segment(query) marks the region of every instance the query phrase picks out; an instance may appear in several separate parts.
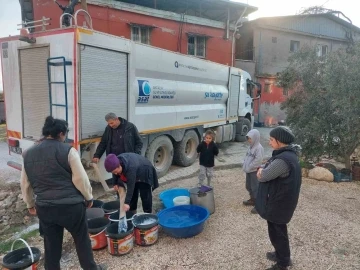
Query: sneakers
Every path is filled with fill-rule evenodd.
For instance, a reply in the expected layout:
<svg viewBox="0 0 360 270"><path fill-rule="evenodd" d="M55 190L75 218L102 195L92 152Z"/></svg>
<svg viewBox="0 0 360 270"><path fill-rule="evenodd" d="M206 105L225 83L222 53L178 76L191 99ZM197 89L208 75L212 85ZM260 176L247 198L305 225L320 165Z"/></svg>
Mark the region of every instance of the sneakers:
<svg viewBox="0 0 360 270"><path fill-rule="evenodd" d="M251 210L252 215L253 214L258 214L258 213L255 207Z"/></svg>
<svg viewBox="0 0 360 270"><path fill-rule="evenodd" d="M255 200L252 198L248 199L250 200L243 201L243 204L246 206L255 206Z"/></svg>
<svg viewBox="0 0 360 270"><path fill-rule="evenodd" d="M281 266L277 264L273 265L272 267L265 269L268 270L288 270L288 267L287 266L283 267L285 266Z"/></svg>
<svg viewBox="0 0 360 270"><path fill-rule="evenodd" d="M276 262L277 262L277 260L276 253L274 252L267 252L266 254L266 258L271 261ZM290 258L289 265L287 266L292 266L293 264L291 259Z"/></svg>

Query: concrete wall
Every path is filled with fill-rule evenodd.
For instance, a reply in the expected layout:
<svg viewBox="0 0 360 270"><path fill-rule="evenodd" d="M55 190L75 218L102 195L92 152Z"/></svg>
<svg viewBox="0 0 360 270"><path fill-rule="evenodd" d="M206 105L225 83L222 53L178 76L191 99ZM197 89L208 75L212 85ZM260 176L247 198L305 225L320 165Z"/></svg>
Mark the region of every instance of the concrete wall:
<svg viewBox="0 0 360 270"><path fill-rule="evenodd" d="M300 48L306 44L312 46L319 44L328 46L328 52L334 51L340 48L346 48L346 44L342 42L316 37L297 34L295 33L283 32L275 30L260 28L256 28L254 31L254 39L255 61L257 62L256 75L269 74L273 75L284 70L288 65L288 58L293 54L290 51L290 44L291 40L298 41L300 42ZM273 38L276 38L276 43L273 43Z"/></svg>
<svg viewBox="0 0 360 270"><path fill-rule="evenodd" d="M239 68L249 73L252 79L255 80L255 63L254 61L246 60L240 60L236 59L235 62L235 67Z"/></svg>

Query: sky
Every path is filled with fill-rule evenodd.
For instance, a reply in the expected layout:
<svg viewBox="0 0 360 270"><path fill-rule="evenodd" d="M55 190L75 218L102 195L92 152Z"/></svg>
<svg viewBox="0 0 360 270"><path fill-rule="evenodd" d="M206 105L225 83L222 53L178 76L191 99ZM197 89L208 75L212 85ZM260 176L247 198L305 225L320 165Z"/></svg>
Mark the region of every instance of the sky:
<svg viewBox="0 0 360 270"><path fill-rule="evenodd" d="M360 1L352 0L271 0L232 0L235 1L245 3L253 6L258 7L258 11L250 15L248 19L252 20L261 17L281 16L288 15L294 15L300 12L304 8L314 6L321 6L325 8L341 11L352 20L353 24L360 27L360 17L357 12L360 8ZM21 23L21 14L19 0L0 0L0 37L5 37L11 35L16 35L19 33L17 24ZM2 86L1 69L0 72L0 91L2 91Z"/></svg>

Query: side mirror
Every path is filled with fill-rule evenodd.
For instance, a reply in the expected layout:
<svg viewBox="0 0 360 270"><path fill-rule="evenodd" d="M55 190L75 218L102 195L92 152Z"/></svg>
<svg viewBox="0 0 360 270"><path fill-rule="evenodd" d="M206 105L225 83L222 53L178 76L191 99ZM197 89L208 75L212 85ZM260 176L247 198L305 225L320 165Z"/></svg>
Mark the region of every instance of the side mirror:
<svg viewBox="0 0 360 270"><path fill-rule="evenodd" d="M254 98L253 97L253 101L255 99L259 99L261 96L262 85L259 83L253 83L255 84L257 88L257 92L256 96L258 97Z"/></svg>
<svg viewBox="0 0 360 270"><path fill-rule="evenodd" d="M261 96L262 85L260 83L252 81L253 80L247 79L248 94L252 97L253 100L256 100L260 98ZM255 93L254 88L257 88L257 91L255 95ZM254 96L256 95L256 96L254 99L253 95Z"/></svg>

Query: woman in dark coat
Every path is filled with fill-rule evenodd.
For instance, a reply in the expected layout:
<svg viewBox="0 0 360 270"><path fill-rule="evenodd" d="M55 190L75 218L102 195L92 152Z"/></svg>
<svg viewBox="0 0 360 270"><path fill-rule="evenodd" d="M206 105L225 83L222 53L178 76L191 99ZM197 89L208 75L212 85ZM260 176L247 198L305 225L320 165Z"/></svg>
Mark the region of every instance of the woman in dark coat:
<svg viewBox="0 0 360 270"><path fill-rule="evenodd" d="M130 211L135 214L137 209L138 196L139 192L141 198L143 210L146 213L152 213L152 191L159 186L156 170L149 160L142 156L134 153L124 153L117 156L113 154L108 155L104 163L106 170L114 175L113 180L114 188L117 192L120 186L124 187L126 182L126 195L124 207L126 211Z"/></svg>
<svg viewBox="0 0 360 270"><path fill-rule="evenodd" d="M267 270L286 270L291 264L289 238L288 239L287 225L290 221L296 208L298 201L302 179L301 176L301 170L297 154L297 145L293 145L294 137L290 129L283 127L278 127L270 131L270 139L269 144L274 150L272 156L266 164L264 168L260 168L257 173L259 184L258 192L256 202L256 209L261 217L267 221L269 237L272 244L276 252L267 252L267 259L277 262L276 264Z"/></svg>

